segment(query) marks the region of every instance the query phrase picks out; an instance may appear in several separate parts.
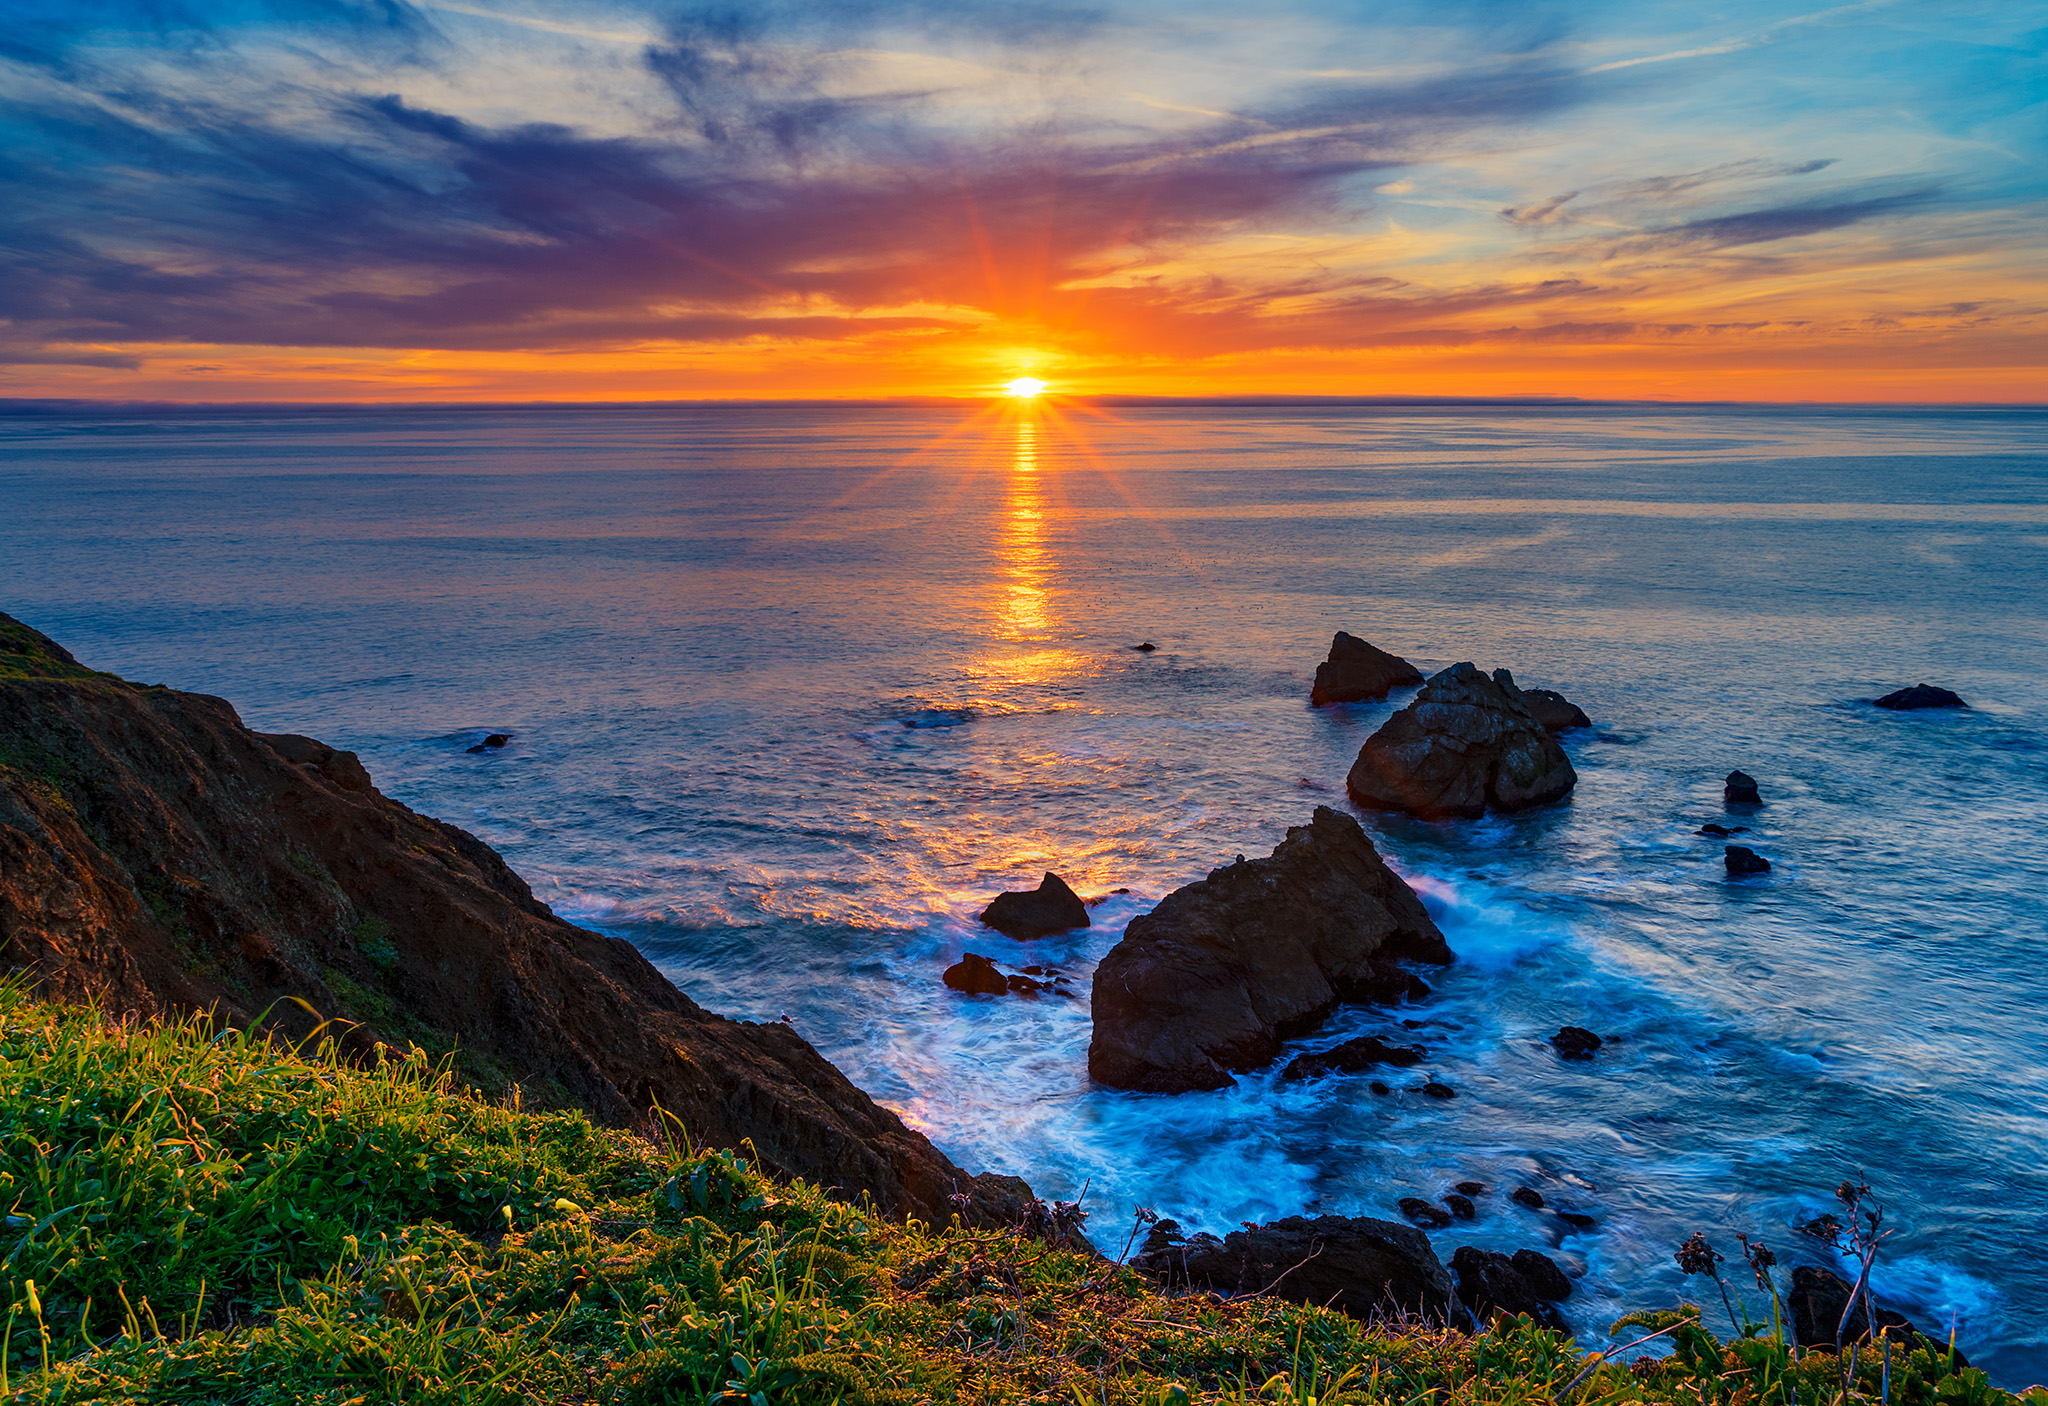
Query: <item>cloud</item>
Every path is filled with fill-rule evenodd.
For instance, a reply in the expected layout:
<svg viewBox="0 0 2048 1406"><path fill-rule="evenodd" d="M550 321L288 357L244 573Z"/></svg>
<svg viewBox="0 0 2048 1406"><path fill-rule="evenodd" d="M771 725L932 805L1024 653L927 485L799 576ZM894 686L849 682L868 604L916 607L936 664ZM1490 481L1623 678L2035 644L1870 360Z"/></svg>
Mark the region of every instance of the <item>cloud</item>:
<svg viewBox="0 0 2048 1406"><path fill-rule="evenodd" d="M1562 211L1564 205L1577 198L1580 192L1574 191L1549 198L1528 206L1503 208L1499 213L1500 218L1510 224L1518 226L1553 224L1567 221L1570 217Z"/></svg>
<svg viewBox="0 0 2048 1406"><path fill-rule="evenodd" d="M1866 221L1925 208L1937 198L1938 188L1929 187L1861 199L1770 207L1691 221L1665 229L1648 232L1629 243L1632 250L1679 247L1723 248L1797 238L1839 229Z"/></svg>

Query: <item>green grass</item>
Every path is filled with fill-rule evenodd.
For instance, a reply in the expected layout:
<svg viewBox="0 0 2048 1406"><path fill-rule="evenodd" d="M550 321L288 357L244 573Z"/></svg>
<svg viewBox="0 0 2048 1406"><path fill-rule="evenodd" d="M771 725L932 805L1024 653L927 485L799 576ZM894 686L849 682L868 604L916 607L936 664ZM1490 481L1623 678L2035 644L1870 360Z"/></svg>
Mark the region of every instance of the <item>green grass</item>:
<svg viewBox="0 0 2048 1406"><path fill-rule="evenodd" d="M1695 1326L1677 1330L1678 1353L1661 1364L1595 1366L1567 1340L1519 1320L1474 1337L1399 1325L1366 1326L1329 1312L1264 1300L1160 1295L1129 1270L1006 1232L898 1224L753 1172L744 1157L596 1128L579 1114L531 1113L478 1100L423 1055L353 1068L328 1045L298 1051L198 1021L108 1027L93 1011L46 1005L0 983L0 1295L7 1303L3 1396L33 1402L380 1403L829 1403L1004 1402L1171 1406L1196 1400L1373 1406L1499 1406L1647 1402L1686 1406L1839 1406L1880 1395L1879 1365L1867 1356L1851 1389L1827 1356L1798 1362L1767 1333L1724 1345ZM1906 1406L2002 1406L2016 1399L1921 1352L1893 1360L1890 1399Z"/></svg>

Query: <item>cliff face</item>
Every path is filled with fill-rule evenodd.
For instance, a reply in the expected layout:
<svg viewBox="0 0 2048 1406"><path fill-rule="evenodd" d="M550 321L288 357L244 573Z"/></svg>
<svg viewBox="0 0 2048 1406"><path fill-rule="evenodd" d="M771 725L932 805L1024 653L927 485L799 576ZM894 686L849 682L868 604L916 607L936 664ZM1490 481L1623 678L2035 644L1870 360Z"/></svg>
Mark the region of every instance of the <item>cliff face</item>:
<svg viewBox="0 0 2048 1406"><path fill-rule="evenodd" d="M457 1053L458 1069L487 1091L520 1085L526 1101L577 1105L614 1126L643 1120L654 1101L679 1117L699 1145L753 1144L767 1170L871 1196L883 1210L945 1221L964 1193L970 1220L1017 1218L1030 1191L1018 1178L969 1175L862 1092L788 1027L732 1022L699 1008L625 942L580 929L555 916L483 841L380 795L357 757L305 737L253 733L222 699L132 684L79 666L59 645L0 614L0 966L23 971L52 999L99 1002L111 1016L213 1009L242 1024L268 1009L268 1025L302 1037L323 1017L358 1022L344 1042L368 1056L378 1041Z"/></svg>

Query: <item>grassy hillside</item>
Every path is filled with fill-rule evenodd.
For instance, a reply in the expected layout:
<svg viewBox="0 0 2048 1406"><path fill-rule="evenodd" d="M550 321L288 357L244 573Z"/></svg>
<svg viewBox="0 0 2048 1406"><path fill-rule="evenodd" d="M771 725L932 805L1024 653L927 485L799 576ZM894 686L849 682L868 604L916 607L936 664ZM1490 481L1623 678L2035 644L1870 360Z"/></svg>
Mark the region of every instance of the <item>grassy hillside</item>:
<svg viewBox="0 0 2048 1406"><path fill-rule="evenodd" d="M1195 1399L1428 1406L1645 1401L1685 1406L1820 1406L1881 1395L1880 1363L1867 1357L1851 1391L1831 1357L1799 1363L1768 1334L1724 1346L1695 1326L1678 1330L1678 1353L1661 1364L1595 1366L1567 1340L1517 1321L1475 1338L1396 1325L1369 1328L1330 1312L1271 1301L1161 1296L1133 1272L1017 1234L892 1223L803 1186L769 1183L729 1152L695 1153L682 1130L660 1143L595 1127L579 1113L529 1113L476 1100L418 1053L364 1069L337 1061L331 1046L297 1052L196 1021L109 1028L90 1011L42 1004L0 983L0 1296L7 1304L4 1396L25 1401L268 1403L775 1403L1056 1402L1176 1406ZM1988 1406L2017 1400L1920 1352L1892 1359L1889 1397L1908 1406Z"/></svg>

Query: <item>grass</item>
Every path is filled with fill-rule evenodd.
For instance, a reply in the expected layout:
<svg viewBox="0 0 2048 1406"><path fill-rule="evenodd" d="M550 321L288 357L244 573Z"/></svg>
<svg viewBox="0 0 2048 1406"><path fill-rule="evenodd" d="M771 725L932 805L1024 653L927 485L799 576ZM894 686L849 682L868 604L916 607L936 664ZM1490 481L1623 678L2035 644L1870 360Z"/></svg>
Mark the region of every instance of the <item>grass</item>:
<svg viewBox="0 0 2048 1406"><path fill-rule="evenodd" d="M296 1049L200 1021L108 1026L91 1010L53 1006L0 982L0 1295L7 1307L0 1395L27 1402L384 1403L840 1403L997 1402L1169 1406L1199 1401L1337 1406L1496 1406L1652 1402L1683 1406L1846 1406L1884 1394L1877 1361L1867 1352L1851 1387L1831 1356L1794 1357L1780 1337L1757 1330L1724 1344L1699 1327L1697 1309L1642 1320L1677 1344L1663 1362L1594 1363L1567 1339L1515 1319L1474 1337L1408 1324L1370 1324L1273 1300L1161 1295L1132 1271L1011 1232L893 1223L801 1184L771 1183L731 1151L695 1151L679 1128L656 1140L595 1127L579 1113L534 1113L477 1099L420 1051L367 1068L341 1062L331 1044ZM1921 1351L1890 1362L1888 1397L1904 1406L2009 1406L2018 1399Z"/></svg>

